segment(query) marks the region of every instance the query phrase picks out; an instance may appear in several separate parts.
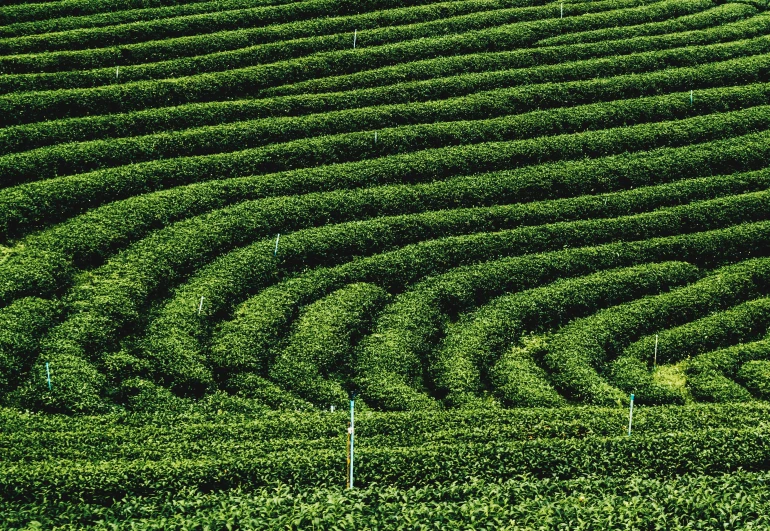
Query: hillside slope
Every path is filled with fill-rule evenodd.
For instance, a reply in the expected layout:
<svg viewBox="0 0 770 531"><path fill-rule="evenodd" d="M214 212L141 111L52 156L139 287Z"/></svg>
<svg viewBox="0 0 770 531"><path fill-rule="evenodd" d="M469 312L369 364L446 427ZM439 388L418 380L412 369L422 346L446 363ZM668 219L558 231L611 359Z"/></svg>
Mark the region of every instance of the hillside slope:
<svg viewBox="0 0 770 531"><path fill-rule="evenodd" d="M768 388L765 347L706 368L685 361L739 344L764 340L770 321L766 302L770 185L770 16L764 1L624 0L549 2L536 0L374 1L353 4L340 0L106 3L69 1L6 5L0 13L0 222L0 391L6 406L53 412L104 412L117 407L147 410L224 391L275 409L342 406L354 390L369 407L388 410L486 405L551 406L569 403L617 404L631 391L645 404L764 398ZM699 324L703 320L714 331L705 341Z"/></svg>

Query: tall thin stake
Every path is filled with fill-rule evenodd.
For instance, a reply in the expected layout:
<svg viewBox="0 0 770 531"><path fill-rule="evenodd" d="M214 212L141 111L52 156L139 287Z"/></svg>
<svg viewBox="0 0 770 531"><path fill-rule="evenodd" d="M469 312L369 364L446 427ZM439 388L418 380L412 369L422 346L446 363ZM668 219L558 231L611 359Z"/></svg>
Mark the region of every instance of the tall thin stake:
<svg viewBox="0 0 770 531"><path fill-rule="evenodd" d="M278 246L279 245L280 233L277 236L275 244L274 255L275 258L277 256Z"/></svg>
<svg viewBox="0 0 770 531"><path fill-rule="evenodd" d="M659 337L657 333L655 337L654 357L654 368L656 368L657 359L658 347L658 339Z"/></svg>
<svg viewBox="0 0 770 531"><path fill-rule="evenodd" d="M563 19L563 11L564 5L565 4L561 3L560 8L560 14L561 16L559 17Z"/></svg>
<svg viewBox="0 0 770 531"><path fill-rule="evenodd" d="M629 419L628 434L629 438L631 436L632 424L633 412L634 394L630 394L630 404Z"/></svg>
<svg viewBox="0 0 770 531"><path fill-rule="evenodd" d="M351 470L351 435L352 435L350 423L349 421L347 433L348 432L346 448L346 485L347 489L351 489L351 475L349 471Z"/></svg>
<svg viewBox="0 0 770 531"><path fill-rule="evenodd" d="M46 362L47 382L49 390L49 392L52 388L50 375L49 362Z"/></svg>
<svg viewBox="0 0 770 531"><path fill-rule="evenodd" d="M119 75L119 64L116 68L116 80L118 79Z"/></svg>
<svg viewBox="0 0 770 531"><path fill-rule="evenodd" d="M356 45L357 31L357 29L354 29L353 49L355 49Z"/></svg>
<svg viewBox="0 0 770 531"><path fill-rule="evenodd" d="M351 490L354 486L354 400L350 399L350 415L349 438L349 481L348 485Z"/></svg>
<svg viewBox="0 0 770 531"><path fill-rule="evenodd" d="M693 90L691 90L690 93L690 102L692 106L693 104Z"/></svg>
<svg viewBox="0 0 770 531"><path fill-rule="evenodd" d="M201 297L198 310L198 315L200 315L201 314L204 297L205 296L201 296Z"/></svg>

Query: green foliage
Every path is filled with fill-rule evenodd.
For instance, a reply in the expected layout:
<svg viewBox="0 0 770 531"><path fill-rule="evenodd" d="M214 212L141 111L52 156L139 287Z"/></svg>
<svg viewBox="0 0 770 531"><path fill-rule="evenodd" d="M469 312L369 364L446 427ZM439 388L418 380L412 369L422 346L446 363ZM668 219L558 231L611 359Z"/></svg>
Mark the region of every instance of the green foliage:
<svg viewBox="0 0 770 531"><path fill-rule="evenodd" d="M270 200L255 204L269 219L292 219L317 210L319 217L312 222L343 220L344 216L330 218L333 212L374 214L374 205L379 204L383 214L541 199L550 195L569 196L643 186L664 181L675 181L689 174L753 167L770 155L764 141L750 137L675 149L663 149L638 155L620 155L596 160L552 164L423 184L403 185L346 192L339 191ZM272 183L258 177L214 181L135 197L95 209L72 220L33 235L15 247L4 264L0 262L0 300L29 295L45 296L67 286L72 276L66 262L72 259L79 267L98 265L116 250L165 223L241 200L308 189L313 181L317 187L351 187L382 182L379 165L365 165L343 182L335 181L337 174L324 168L280 175ZM738 192L762 185L762 174L713 178L692 189L717 190L719 184ZM400 174L396 171L391 180L414 179L426 172L425 178L434 177L428 165ZM277 226L273 223L268 231L279 231L301 227L301 224ZM719 151L719 167L714 161L714 151ZM52 196L42 197L50 207ZM590 205L590 197L582 201ZM249 216L258 216L254 209Z"/></svg>
<svg viewBox="0 0 770 531"><path fill-rule="evenodd" d="M0 36L5 38L46 33L61 32L84 28L96 28L109 25L128 24L135 22L205 13L222 9L234 9L259 5L276 5L289 2L282 0L229 0L213 2L206 0L195 0L181 3L176 0L130 0L118 2L85 1L75 2L71 1L64 5L51 3L34 8L26 5L24 9L7 9L0 11L0 21L14 14L9 23L0 29ZM6 4L23 3L14 0L10 0ZM25 21L31 14L34 18ZM38 0L42 3L47 0ZM107 6L109 10L103 11Z"/></svg>
<svg viewBox="0 0 770 531"><path fill-rule="evenodd" d="M13 531L33 520L42 526L93 525L98 529L111 525L125 525L141 531L174 529L206 528L303 529L312 528L354 530L368 527L401 531L423 527L440 530L487 528L530 529L549 525L555 528L574 526L576 521L590 529L654 528L662 523L669 529L680 531L695 526L707 526L727 518L736 527L760 527L768 525L766 483L770 478L766 472L738 472L715 477L694 475L673 479L650 478L636 475L626 478L583 478L575 480L537 480L526 476L508 481L471 481L442 486L413 487L406 489L383 486L342 491L336 488L303 489L299 491L288 486L203 493L186 490L173 495L125 498L108 507L97 504L63 502L40 504L11 503L0 507L0 516Z"/></svg>
<svg viewBox="0 0 770 531"><path fill-rule="evenodd" d="M680 326L660 331L658 345L658 359L660 363L671 363L691 358L712 350L758 339L765 334L770 326L770 299L762 298L743 303L731 308ZM632 344L625 350L624 354L648 361L654 349L655 338L651 335ZM762 261L757 261L755 275L758 283L765 278ZM761 294L768 290L760 290Z"/></svg>
<svg viewBox="0 0 770 531"><path fill-rule="evenodd" d="M242 372L228 379L224 386L227 391L239 397L252 399L272 409L284 410L308 410L314 408L311 404L297 397L290 391L282 389L274 383L257 374L248 372Z"/></svg>
<svg viewBox="0 0 770 531"><path fill-rule="evenodd" d="M457 269L442 277L429 279L401 295L381 316L375 329L376 334L366 341L359 358L362 362L362 387L372 388L367 373L380 374L387 372L390 376L377 382L406 377L415 387L420 387L420 360L426 359L432 364L431 352L441 336L447 314L454 315L467 310L499 292L520 290L551 281L566 272L559 267L538 269L534 272L521 267L519 262L509 260ZM591 229L584 225L578 235L565 225L554 225L547 238L548 244L540 248L536 241L546 234L546 226L540 227L537 233L531 232L516 245L511 245L511 254L526 254L551 249L568 240L570 245L595 244L607 241L600 233L611 228L612 221L595 222ZM438 385L449 391L472 392L478 389L480 377L464 362L451 357L438 362ZM659 233L653 222L644 224L647 237L656 234L666 234L666 229ZM624 227L615 237L625 239L633 239ZM574 265L577 271L585 272L583 263ZM682 207L665 211L669 215ZM673 227L668 221L667 228ZM596 228L601 223L601 229Z"/></svg>
<svg viewBox="0 0 770 531"><path fill-rule="evenodd" d="M496 262L489 262L457 269L443 275L426 279L395 299L378 320L375 330L377 335L366 341L359 358L368 364L361 369L366 397L372 386L366 381L370 372L390 372L392 380L422 369L420 360L427 359L437 388L447 393L450 404L459 405L458 395L467 396L481 391L481 373L493 360L479 360L473 351L462 350L435 352L447 320L457 314L471 310L491 298L505 292L517 292L552 282L560 278L581 275L592 271L593 263L579 262L542 261L528 264L522 260L509 259ZM603 279L609 291L616 281L616 290L608 296L607 305L615 299L629 300L645 294L687 283L697 277L697 270L690 265L678 263L658 267L644 266L629 271L626 278L623 273ZM589 302L586 314L602 306L602 293L597 293L595 307ZM570 305L562 300L556 303L557 307ZM404 371L412 365L411 372Z"/></svg>
<svg viewBox="0 0 770 531"><path fill-rule="evenodd" d="M691 105L684 94L638 98L506 116L518 98L509 90L493 91L484 98L458 98L449 102L378 107L293 118L275 118L152 135L50 147L0 157L0 171L7 176L8 183L30 181L132 163L225 151L234 151L314 136L341 134L335 141L350 146L345 161L372 157L372 149L378 156L388 156L436 146L532 138L649 122L658 122L736 110L766 103L770 95L770 83L730 88L722 88L698 91L698 105ZM370 146L358 145L351 136L342 134L354 128L367 129L379 128L379 142ZM298 167L314 164L299 156L292 164ZM296 145L290 144L284 156L290 157ZM491 115L504 115L500 118L482 119ZM419 124L425 121L441 121L437 124ZM277 145L273 151L282 152Z"/></svg>
<svg viewBox="0 0 770 531"><path fill-rule="evenodd" d="M546 439L510 442L499 440L487 443L467 444L448 443L396 448L382 447L360 447L356 482L360 489L382 483L402 488L431 485L438 487L475 478L487 481L509 480L523 476L568 480L599 473L606 477L627 477L631 473L671 479L683 473L717 475L739 470L761 471L770 451L765 442L767 427L749 429L713 429L708 431L676 432L632 438L622 435L611 437L588 436L580 439ZM108 503L126 496L144 496L187 489L214 491L240 487L254 489L286 483L301 489L339 485L344 481L342 441L338 436L336 449L308 448L276 449L267 455L258 447L243 449L235 454L188 457L161 457L151 460L123 460L101 461L65 460L0 464L0 497L22 502L82 500L86 502Z"/></svg>
<svg viewBox="0 0 770 531"><path fill-rule="evenodd" d="M221 0L7 0L0 11L0 257L0 529L692 529L768 527L770 300L770 29L767 0L456 0ZM356 489L344 490L347 394L356 394ZM650 372L653 334L659 335L660 365ZM630 437L627 392L638 397Z"/></svg>
<svg viewBox="0 0 770 531"><path fill-rule="evenodd" d="M748 390L758 397L765 400L770 399L770 361L766 360L754 360L746 363L741 367L737 374L738 380L742 382Z"/></svg>
<svg viewBox="0 0 770 531"><path fill-rule="evenodd" d="M136 323L143 307L154 293L178 279L182 279L202 261L206 261L240 243L244 243L261 229L246 213L255 205L244 203L223 212L217 212L158 231L89 274L66 298L67 304L79 309L56 330L57 337L76 343L80 357L89 352L96 358L117 349L116 342L122 331ZM767 216L766 191L728 198L695 203L654 213L618 218L612 221L583 221L522 229L491 235L492 247L475 247L475 254L497 254L506 249L535 252L552 249L556 246L602 243L612 238L632 239L655 234L665 235L685 231L722 227L743 220ZM429 213L424 216L384 218L364 223L353 223L299 232L285 239L279 261L272 258L272 240L262 241L247 249L261 258L262 270L254 268L252 287L265 287L272 283L278 267L283 271L300 270L308 263L337 264L356 254L371 254L393 243L413 241L425 238L429 230L438 235L453 225L469 231L468 219L478 219L473 211L446 215ZM181 393L196 395L210 387L211 379L199 353L186 349L178 350L175 357L163 355L153 338L145 351L154 358L158 372L166 377L168 382L179 380ZM485 228L497 223L495 217L481 220ZM515 220L500 215L503 227ZM718 219L708 219L716 208L719 212ZM230 349L226 349L225 358L231 357ZM264 360L262 355L253 359ZM446 265L458 265L450 261Z"/></svg>
<svg viewBox="0 0 770 531"><path fill-rule="evenodd" d="M339 15L357 13L361 10L382 9L407 5L420 5L422 1L400 1L377 0L356 5L345 2L322 0L314 0L300 3L283 0L258 0L245 2L237 0L228 0L195 6L200 0L192 2L133 0L134 7L146 8L167 5L175 6L164 11L177 16L163 17L157 11L146 14L159 19L130 24L117 20L113 22L114 27L55 32L54 35L38 35L0 40L0 53L7 54L63 49L100 48L105 46L161 39L182 35L206 34L227 29L266 25L307 18L320 18L334 14ZM82 0L61 5L10 8L0 12L0 21L5 16L12 16L11 21L16 22L56 16L72 16L71 9L76 14L95 13L102 14L116 7L105 1L93 2L97 7L82 5L87 3Z"/></svg>
<svg viewBox="0 0 770 531"><path fill-rule="evenodd" d="M649 22L651 17L664 19L673 14L687 14L697 9L713 5L710 0L665 1L631 10L614 11L569 18L562 21L553 19L496 28L491 31L439 38L426 43L419 39L389 46L377 53L361 54L354 50L327 53L289 61L184 77L178 80L138 81L126 84L106 86L95 89L66 89L44 92L11 94L0 97L0 119L9 124L29 123L43 119L83 116L97 111L109 112L119 108L122 112L156 106L160 99L167 105L177 105L199 101L210 101L224 97L229 99L257 95L259 90L279 84L287 79L299 80L338 74L343 74L390 64L405 57L425 57L500 49L526 46L540 39L566 30L591 29L632 22ZM714 56L705 51L703 59L714 60ZM699 49L687 51L690 56Z"/></svg>
<svg viewBox="0 0 770 531"><path fill-rule="evenodd" d="M128 378L121 382L116 397L117 401L124 404L128 410L146 413L172 412L179 411L183 408L184 404L183 400L177 397L168 389L161 387L150 381L139 378Z"/></svg>
<svg viewBox="0 0 770 531"><path fill-rule="evenodd" d="M315 178L332 174L319 188L328 190L341 180L348 182L358 179L368 184L405 181L413 176L423 182L438 176L444 177L533 165L552 160L574 160L590 155L597 156L652 149L663 146L678 146L741 135L764 129L770 116L766 105L734 112L674 121L508 142L496 142L431 149L345 165L273 175L260 181L265 190L297 189L297 178L306 177ZM35 182L0 190L0 204L8 207L0 212L0 232L18 232L20 227L52 222L107 201L170 186L209 180L225 172L232 176L268 173L292 167L294 163L318 165L324 157L330 157L326 162L357 157L366 152L373 156L378 149L369 132L296 141L233 153L158 161ZM484 131L470 135L480 141ZM747 156L745 146L741 146L744 160Z"/></svg>
<svg viewBox="0 0 770 531"><path fill-rule="evenodd" d="M690 15L660 22L652 22L624 27L609 28L564 34L538 41L538 46L569 45L619 39L630 39L639 37L665 34L680 35L694 28L708 28L712 26L720 27L719 20L728 14L733 14L745 17L751 17L757 14L756 8L732 1L728 1L711 9Z"/></svg>
<svg viewBox="0 0 770 531"><path fill-rule="evenodd" d="M58 320L60 308L57 302L35 298L23 298L15 301L9 305L0 309L0 398L16 386L22 374L27 371L34 360L39 349L41 335L53 325Z"/></svg>
<svg viewBox="0 0 770 531"><path fill-rule="evenodd" d="M194 6L199 0L185 1L183 5L179 0L71 0L65 3L48 2L44 0L23 1L19 0L7 0L0 10L0 19L3 25L9 25L41 19L53 19L95 15L115 10L118 14L124 11L172 6L177 10L185 4ZM270 0L265 3L280 3L275 0ZM250 0L250 4L260 0ZM218 2L224 6L226 2Z"/></svg>
<svg viewBox="0 0 770 531"><path fill-rule="evenodd" d="M59 293L62 287L72 281L75 271L68 259L54 250L41 249L40 247L20 245L9 249L0 256L0 305L5 305L16 299L27 296L38 297L48 297Z"/></svg>
<svg viewBox="0 0 770 531"><path fill-rule="evenodd" d="M770 342L766 339L758 341L742 344L698 355L688 362L686 367L687 383L691 393L700 400L717 402L738 401L746 401L751 399L751 394L734 380L740 367L748 361L766 359L770 358Z"/></svg>
<svg viewBox="0 0 770 531"><path fill-rule="evenodd" d="M350 282L375 279L385 288L395 292L397 286L411 284L421 277L445 271L451 267L508 251L493 244L497 235L473 235L408 246L398 250L329 269L320 268L267 289L244 303L236 310L234 320L224 324L221 331L214 337L212 351L217 363L232 370L243 370L248 367L262 367L264 362L263 353L272 349L286 332L299 307L312 302ZM762 255L767 248L768 224L735 226L729 229L641 241L567 250L518 258L518 263L529 269L542 269L544 264L582 263L584 267L592 263L604 264L603 268L618 267L640 262L678 259L701 265L712 267L731 258L746 257L748 249Z"/></svg>
<svg viewBox="0 0 770 531"><path fill-rule="evenodd" d="M471 314L469 319L462 320L449 331L444 347L449 355L467 353L476 360L478 370L489 367L491 383L497 395L506 405L536 407L559 406L564 402L549 384L544 370L537 364L533 354L542 349L523 335L527 332L541 332L561 326L570 320L587 314L602 306L611 306L640 295L644 290L643 280L646 274L666 276L665 264L664 265L639 266L625 270L602 272L578 279L558 281L546 287L500 298ZM682 276L683 283L696 279L697 269L691 268L688 276ZM516 346L522 340L524 348ZM656 286L659 292L665 286Z"/></svg>
<svg viewBox="0 0 770 531"><path fill-rule="evenodd" d="M601 311L589 317L574 321L556 333L549 341L544 359L558 388L571 398L591 403L608 404L622 401L625 394L610 384L597 372L638 338L655 331L683 324L765 293L770 273L770 260L756 259L725 267L700 281L658 296L645 298ZM642 380L642 389L637 389L640 394L640 401L644 401L645 390L649 393L651 402L660 400L663 390L646 378L648 385L644 387L643 369L629 356L622 358L611 371L613 380L628 390ZM676 400L670 393L663 400Z"/></svg>
<svg viewBox="0 0 770 531"><path fill-rule="evenodd" d="M587 59L681 46L701 45L763 35L770 26L770 18L757 17L734 24L721 25L698 32L676 33L662 37L603 42L591 45L551 47L445 57L394 65L343 76L326 77L264 90L265 96L297 94L291 97L219 101L149 109L129 112L41 122L9 127L0 130L0 152L7 153L59 143L121 137L130 129L135 136L175 130L271 117L304 115L381 105L406 104L410 102L461 95L471 111L481 102L496 108L496 99L478 90L489 92L498 97L506 92L525 91L511 105L530 111L558 105L592 103L600 92L610 96L622 86L623 94L634 90L636 96L649 96L680 90L683 82L679 75L687 75L686 82L701 89L731 84L735 69L726 71L735 61L739 63L745 83L754 76L758 82L764 79L759 73L753 74L758 64L756 58L744 58L686 68L676 75L677 69L621 76L609 80L591 79L588 71L580 76L586 81L569 81L577 72L565 78L562 67L538 69L549 64L559 64L567 60ZM450 94L446 92L447 77L502 69L519 69L516 73L510 72L505 85L522 87L501 90L498 86L478 87L475 92L467 82L483 82L484 76L462 77ZM393 79L401 80L397 91L392 86L377 92L360 88L390 84ZM406 101L403 96L409 81L427 80L410 90ZM440 78L444 92L434 92L432 78ZM559 90L549 81L565 81L569 90ZM452 106L451 98L445 102L433 101L435 113L445 104ZM741 7L735 3L722 6L726 12ZM534 70L542 71L536 79L525 77ZM320 98L312 92L338 92ZM0 60L20 59L28 56L6 56ZM580 88L587 83L593 85L588 93ZM533 82L543 86L527 88Z"/></svg>
<svg viewBox="0 0 770 531"><path fill-rule="evenodd" d="M323 407L330 405L341 407L346 405L352 386L350 370L355 364L354 349L364 334L368 332L372 319L389 298L387 292L371 284L358 283L349 285L306 307L295 324L286 344L270 369L270 378L286 389L290 389L313 403Z"/></svg>
<svg viewBox="0 0 770 531"><path fill-rule="evenodd" d="M79 357L66 352L61 352L39 357L30 370L25 382L9 396L8 402L20 408L51 413L67 413L90 414L106 411L107 405L101 396L106 378L89 362ZM47 382L46 361L50 365L51 389L49 390Z"/></svg>
<svg viewBox="0 0 770 531"><path fill-rule="evenodd" d="M717 402L746 402L752 400L752 395L742 386L733 380L716 371L705 371L687 375L687 387L693 397L700 401Z"/></svg>
<svg viewBox="0 0 770 531"><path fill-rule="evenodd" d="M601 66L620 65L612 56L634 54L642 52L744 39L763 35L770 20L764 16L729 24L731 17L727 13L726 24L704 30L680 33L659 37L647 37L600 42L595 44L539 47L427 59L348 74L315 79L267 88L260 92L261 97L295 94L324 93L341 91L352 92L365 87L370 88L391 85L393 79L398 79L401 90L416 89L413 98L428 94L442 95L451 86L453 92L469 89L468 81L482 84L477 90L496 88L493 82L509 86L551 81L573 82L577 79L591 79L587 72ZM697 76L697 71L714 67L718 69L720 65L699 65L692 73ZM662 77L659 72L635 74L645 80L650 76ZM642 56L631 55L642 61L636 65L641 68L649 54ZM437 85L438 81L445 86L443 93ZM617 74L623 75L623 70L613 70ZM577 62L590 59L599 59L583 63ZM676 70L669 70L667 74L673 74ZM380 92L368 91L372 95Z"/></svg>
<svg viewBox="0 0 770 531"><path fill-rule="evenodd" d="M673 362L694 357L714 349L753 340L765 334L770 324L770 299L764 298L750 301L680 326L660 331L658 345L658 359L660 363ZM614 383L626 391L635 393L640 403L658 403L668 400L682 400L655 383L648 369L654 349L655 337L650 335L628 346L620 357L613 362L610 369ZM712 388L723 381L719 379L710 383L713 392L717 391L719 396L732 399L740 397L741 393L732 385L722 383L723 390L719 391ZM757 275L759 279L764 279L762 273L758 270ZM701 373L703 365L701 361Z"/></svg>
<svg viewBox="0 0 770 531"><path fill-rule="evenodd" d="M296 9L308 11L325 3L333 12L341 3L316 1L309 3L255 10L248 9L145 23L77 31L48 37L45 47L49 50L75 44L69 48L100 48L99 52L86 50L80 54L69 53L59 70L91 68L86 72L58 72L51 74L15 76L0 84L1 91L44 90L93 86L114 83L111 66L117 63L125 65L122 82L194 75L209 71L221 71L232 65L241 67L265 64L313 54L351 48L351 31L357 30L360 35L357 45L367 48L429 37L443 37L449 32L460 33L524 21L549 19L553 13L552 6L519 8L522 0L498 0L494 2L456 2L442 5L413 6L392 2L398 9L366 13L342 18L329 18L327 12L324 17L254 28L269 21L268 12ZM614 8L640 6L642 0L611 0L600 2L576 4L571 9L573 15L607 11ZM25 38L0 40L0 49L36 48L41 42L39 35ZM143 33L163 33L164 42L144 42ZM34 59L50 61L64 54L38 54ZM235 32L208 32L236 28ZM205 24L206 33L201 35L200 24Z"/></svg>

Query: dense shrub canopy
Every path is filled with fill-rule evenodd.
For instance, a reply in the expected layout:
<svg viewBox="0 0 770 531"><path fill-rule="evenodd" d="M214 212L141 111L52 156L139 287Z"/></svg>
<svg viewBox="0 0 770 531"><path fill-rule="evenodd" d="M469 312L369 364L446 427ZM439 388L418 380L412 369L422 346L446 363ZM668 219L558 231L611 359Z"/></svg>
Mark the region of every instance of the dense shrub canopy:
<svg viewBox="0 0 770 531"><path fill-rule="evenodd" d="M32 0L7 0L0 8L0 409L0 529L137 525L136 529L300 528L389 528L431 521L436 527L537 528L700 528L767 523L767 425L761 421L770 392L770 8L768 0ZM362 413L360 495L338 492L346 408L352 395ZM640 409L638 437L623 435L631 393Z"/></svg>

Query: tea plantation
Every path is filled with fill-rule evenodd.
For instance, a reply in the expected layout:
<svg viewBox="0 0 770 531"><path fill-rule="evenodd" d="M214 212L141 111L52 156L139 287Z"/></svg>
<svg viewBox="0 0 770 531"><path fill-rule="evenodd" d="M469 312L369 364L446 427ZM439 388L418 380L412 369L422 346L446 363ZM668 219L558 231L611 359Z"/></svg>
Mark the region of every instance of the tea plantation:
<svg viewBox="0 0 770 531"><path fill-rule="evenodd" d="M0 530L437 529L770 529L770 37L770 0L5 0L0 8ZM349 397L356 405L354 489L346 488Z"/></svg>

